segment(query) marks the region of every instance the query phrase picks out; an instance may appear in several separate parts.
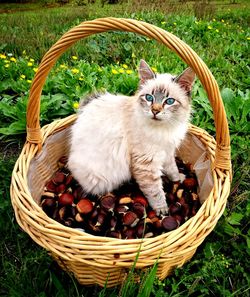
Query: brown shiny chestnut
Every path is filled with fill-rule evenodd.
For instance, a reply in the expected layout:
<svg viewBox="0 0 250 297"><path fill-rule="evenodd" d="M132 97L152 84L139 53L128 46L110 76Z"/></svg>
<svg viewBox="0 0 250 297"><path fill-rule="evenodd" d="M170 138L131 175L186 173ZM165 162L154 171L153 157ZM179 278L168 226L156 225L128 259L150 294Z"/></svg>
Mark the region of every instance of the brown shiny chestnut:
<svg viewBox="0 0 250 297"><path fill-rule="evenodd" d="M58 201L59 205L64 206L68 206L66 205L71 206L73 204L74 200L74 198L72 194L68 193L64 193L60 195L58 199Z"/></svg>
<svg viewBox="0 0 250 297"><path fill-rule="evenodd" d="M86 198L82 199L77 203L76 207L77 209L80 214L87 214L91 213L94 207L93 203L90 200Z"/></svg>
<svg viewBox="0 0 250 297"><path fill-rule="evenodd" d="M138 223L139 219L137 215L135 215L137 214L131 211L128 211L128 212L124 214L123 219L122 217L123 223L124 225L134 227Z"/></svg>
<svg viewBox="0 0 250 297"><path fill-rule="evenodd" d="M178 223L174 217L170 216L167 216L163 218L161 224L162 224L162 228L167 231L170 231L176 229L178 227Z"/></svg>
<svg viewBox="0 0 250 297"><path fill-rule="evenodd" d="M138 195L134 197L133 200L134 203L138 203L142 204L145 208L148 206L148 202L146 198L145 197L141 195Z"/></svg>
<svg viewBox="0 0 250 297"><path fill-rule="evenodd" d="M113 194L109 193L105 195L100 198L100 206L106 210L112 212L113 212L115 206L116 198Z"/></svg>
<svg viewBox="0 0 250 297"><path fill-rule="evenodd" d="M57 185L64 182L65 180L65 174L59 171L57 172L56 172L52 178L52 182L56 185Z"/></svg>

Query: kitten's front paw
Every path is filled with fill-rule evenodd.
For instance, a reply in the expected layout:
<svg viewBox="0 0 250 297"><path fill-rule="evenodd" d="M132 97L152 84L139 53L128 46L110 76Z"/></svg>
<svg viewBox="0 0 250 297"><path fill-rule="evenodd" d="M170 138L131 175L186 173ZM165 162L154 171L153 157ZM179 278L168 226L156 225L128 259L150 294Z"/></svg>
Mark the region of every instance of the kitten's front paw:
<svg viewBox="0 0 250 297"><path fill-rule="evenodd" d="M150 205L156 213L157 215L164 214L168 213L168 205L166 201L166 197L164 192L162 190L161 192L160 192L153 198L148 198L148 201Z"/></svg>
<svg viewBox="0 0 250 297"><path fill-rule="evenodd" d="M169 214L168 213L169 209L167 203L165 203L167 204L161 207L156 208L154 209L157 215L158 216L162 214L163 215Z"/></svg>

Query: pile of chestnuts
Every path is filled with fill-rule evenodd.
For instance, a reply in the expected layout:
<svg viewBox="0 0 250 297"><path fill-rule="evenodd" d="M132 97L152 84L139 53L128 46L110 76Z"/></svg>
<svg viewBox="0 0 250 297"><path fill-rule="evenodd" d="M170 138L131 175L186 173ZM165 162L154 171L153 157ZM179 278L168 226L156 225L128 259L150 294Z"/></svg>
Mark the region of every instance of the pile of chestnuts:
<svg viewBox="0 0 250 297"><path fill-rule="evenodd" d="M200 202L197 193L198 184L196 176L191 164L185 164L180 159L176 159L179 172L186 176L182 183L178 182L174 183L163 177L164 190L166 194L166 198L169 208L169 214L157 216L154 210L148 205L148 201L140 190L136 182L132 180L127 183L122 185L111 193L108 193L102 196L97 196L86 194L67 168L67 157L61 157L58 162L58 169L50 180L46 184L41 199L41 206L45 213L50 217L66 226L74 228L95 235L112 237L122 239L149 238L176 229L187 220L196 214L200 206Z"/></svg>

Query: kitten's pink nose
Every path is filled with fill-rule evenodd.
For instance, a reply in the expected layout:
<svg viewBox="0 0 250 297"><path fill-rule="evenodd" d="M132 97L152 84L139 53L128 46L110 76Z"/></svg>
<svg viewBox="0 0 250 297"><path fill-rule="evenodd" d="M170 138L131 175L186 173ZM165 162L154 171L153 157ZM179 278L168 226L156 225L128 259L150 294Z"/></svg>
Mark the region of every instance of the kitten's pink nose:
<svg viewBox="0 0 250 297"><path fill-rule="evenodd" d="M151 108L151 110L154 116L158 114L158 113L162 111L162 105L160 104L154 103Z"/></svg>
<svg viewBox="0 0 250 297"><path fill-rule="evenodd" d="M152 110L154 109L151 110L154 116L158 114L160 111L158 110Z"/></svg>

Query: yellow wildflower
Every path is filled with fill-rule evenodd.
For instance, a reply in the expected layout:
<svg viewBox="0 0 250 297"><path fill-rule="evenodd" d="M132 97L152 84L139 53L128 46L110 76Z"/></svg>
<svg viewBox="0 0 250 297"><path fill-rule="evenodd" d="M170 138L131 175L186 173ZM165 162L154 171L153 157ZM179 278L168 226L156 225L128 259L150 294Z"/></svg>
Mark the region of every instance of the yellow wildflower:
<svg viewBox="0 0 250 297"><path fill-rule="evenodd" d="M131 70L126 70L127 75L128 74L132 74L134 72Z"/></svg>
<svg viewBox="0 0 250 297"><path fill-rule="evenodd" d="M178 24L175 22L172 24L175 26Z"/></svg>
<svg viewBox="0 0 250 297"><path fill-rule="evenodd" d="M38 71L38 68L33 68L33 71L36 72Z"/></svg>
<svg viewBox="0 0 250 297"><path fill-rule="evenodd" d="M212 26L209 25L207 28L210 30L212 29Z"/></svg>
<svg viewBox="0 0 250 297"><path fill-rule="evenodd" d="M247 40L250 40L250 37L247 37Z"/></svg>
<svg viewBox="0 0 250 297"><path fill-rule="evenodd" d="M79 107L79 103L78 102L74 102L73 104L73 108L76 109L80 108Z"/></svg>
<svg viewBox="0 0 250 297"><path fill-rule="evenodd" d="M101 67L99 67L98 70L100 72L102 72L103 71Z"/></svg>
<svg viewBox="0 0 250 297"><path fill-rule="evenodd" d="M151 67L151 69L155 72L157 72L157 68L155 67Z"/></svg>
<svg viewBox="0 0 250 297"><path fill-rule="evenodd" d="M79 77L79 81L83 81L85 79L82 77L83 76Z"/></svg>
<svg viewBox="0 0 250 297"><path fill-rule="evenodd" d="M132 58L135 58L136 56L133 52L132 54Z"/></svg>
<svg viewBox="0 0 250 297"><path fill-rule="evenodd" d="M213 19L214 23L216 20L214 17Z"/></svg>
<svg viewBox="0 0 250 297"><path fill-rule="evenodd" d="M124 69L119 69L119 73L124 73L125 72Z"/></svg>
<svg viewBox="0 0 250 297"><path fill-rule="evenodd" d="M121 66L125 69L129 68L128 67L128 65L124 64Z"/></svg>
<svg viewBox="0 0 250 297"><path fill-rule="evenodd" d="M110 71L114 74L118 74L118 71L114 69L113 69Z"/></svg>
<svg viewBox="0 0 250 297"><path fill-rule="evenodd" d="M6 59L6 55L2 54L0 54L0 58L2 59Z"/></svg>
<svg viewBox="0 0 250 297"><path fill-rule="evenodd" d="M21 79L25 79L26 77L26 76L22 74L20 77Z"/></svg>
<svg viewBox="0 0 250 297"><path fill-rule="evenodd" d="M32 81L28 79L27 82L29 83L33 82Z"/></svg>
<svg viewBox="0 0 250 297"><path fill-rule="evenodd" d="M79 58L76 56L72 56L73 61L74 60L77 60Z"/></svg>
<svg viewBox="0 0 250 297"><path fill-rule="evenodd" d="M64 64L61 64L60 67L61 68L65 69L66 68L68 67Z"/></svg>
<svg viewBox="0 0 250 297"><path fill-rule="evenodd" d="M33 64L32 62L28 62L27 65L28 66L30 67L34 65Z"/></svg>
<svg viewBox="0 0 250 297"><path fill-rule="evenodd" d="M195 21L195 24L199 24L199 21Z"/></svg>
<svg viewBox="0 0 250 297"><path fill-rule="evenodd" d="M34 62L34 59L32 58L30 58L30 62Z"/></svg>
<svg viewBox="0 0 250 297"><path fill-rule="evenodd" d="M16 62L16 60L13 56L12 58L11 56L10 61L15 62Z"/></svg>
<svg viewBox="0 0 250 297"><path fill-rule="evenodd" d="M5 59L4 62L5 63L9 63L9 60Z"/></svg>
<svg viewBox="0 0 250 297"><path fill-rule="evenodd" d="M9 64L5 64L5 67L8 68L9 66Z"/></svg>
<svg viewBox="0 0 250 297"><path fill-rule="evenodd" d="M167 23L164 21L162 21L161 24L164 25Z"/></svg>
<svg viewBox="0 0 250 297"><path fill-rule="evenodd" d="M223 24L225 22L223 18L221 21Z"/></svg>
<svg viewBox="0 0 250 297"><path fill-rule="evenodd" d="M78 74L79 72L79 70L75 68L74 68L70 71L74 74Z"/></svg>
<svg viewBox="0 0 250 297"><path fill-rule="evenodd" d="M218 29L215 30L218 34L219 30Z"/></svg>

